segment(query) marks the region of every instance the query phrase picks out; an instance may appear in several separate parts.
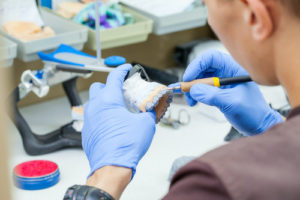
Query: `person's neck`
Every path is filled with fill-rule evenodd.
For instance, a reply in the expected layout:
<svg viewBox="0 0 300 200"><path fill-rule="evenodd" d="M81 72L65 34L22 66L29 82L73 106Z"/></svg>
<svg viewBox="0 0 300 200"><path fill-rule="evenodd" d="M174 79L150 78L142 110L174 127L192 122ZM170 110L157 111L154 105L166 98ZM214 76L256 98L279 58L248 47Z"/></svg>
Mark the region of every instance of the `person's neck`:
<svg viewBox="0 0 300 200"><path fill-rule="evenodd" d="M300 106L300 36L300 19L295 21L281 22L286 25L281 25L280 35L277 39L275 47L275 67L277 76L280 82L286 90L292 107L293 108Z"/></svg>

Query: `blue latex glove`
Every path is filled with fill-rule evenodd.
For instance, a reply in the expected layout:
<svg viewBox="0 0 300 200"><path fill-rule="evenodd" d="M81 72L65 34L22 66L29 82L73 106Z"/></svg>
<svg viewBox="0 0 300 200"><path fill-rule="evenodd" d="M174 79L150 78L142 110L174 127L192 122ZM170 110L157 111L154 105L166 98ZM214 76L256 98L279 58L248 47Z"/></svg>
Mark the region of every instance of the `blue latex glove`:
<svg viewBox="0 0 300 200"><path fill-rule="evenodd" d="M152 141L155 131L155 122L156 118L155 111L143 113L135 114L128 111L125 105L122 92L123 83L125 77L132 66L128 64L126 64L119 67L109 74L106 85L99 83L94 83L90 89L90 98L85 108L84 117L84 126L82 132L82 145L90 164L91 170L90 176L95 170L107 165L124 167L133 169L133 176L135 172L137 164L147 151Z"/></svg>
<svg viewBox="0 0 300 200"><path fill-rule="evenodd" d="M235 128L242 133L249 136L258 134L264 132L277 123L283 122L283 117L277 112L270 108L270 107L266 102L256 83L252 82L247 83L227 86L220 88L202 84L197 84L192 87L189 93L186 93L186 98L189 105L194 106L197 102L201 102L205 104L218 107L221 111ZM197 79L211 77L217 77L222 78L249 75L230 55L213 50L211 50L204 53L190 64L186 70L182 81L190 81Z"/></svg>

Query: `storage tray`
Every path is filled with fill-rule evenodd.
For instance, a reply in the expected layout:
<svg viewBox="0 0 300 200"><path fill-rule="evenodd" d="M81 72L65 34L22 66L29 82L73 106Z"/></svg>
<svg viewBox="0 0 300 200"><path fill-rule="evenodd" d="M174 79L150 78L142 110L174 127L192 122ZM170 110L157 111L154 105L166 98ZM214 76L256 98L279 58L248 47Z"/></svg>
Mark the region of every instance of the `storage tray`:
<svg viewBox="0 0 300 200"><path fill-rule="evenodd" d="M101 37L100 35L101 41L102 49L106 49L116 47L132 44L146 41L148 37L148 35L152 32L153 28L153 21L150 19L144 16L125 6L123 6L124 13L125 12L130 13L135 19L135 23L133 24L125 25L117 28L109 29L101 31ZM90 28L89 29L89 38L87 44L87 46L91 49L96 50L96 31Z"/></svg>
<svg viewBox="0 0 300 200"><path fill-rule="evenodd" d="M0 63L1 67L8 67L13 65L13 62L16 57L17 53L17 44L8 39L1 35L0 36Z"/></svg>
<svg viewBox="0 0 300 200"><path fill-rule="evenodd" d="M154 15L139 9L132 6L126 5L127 6L146 16L150 18L154 21L154 28L153 33L157 35L162 35L185 30L203 26L206 25L207 21L207 10L205 6L200 6L193 9L192 10L183 12L176 14L160 17Z"/></svg>
<svg viewBox="0 0 300 200"><path fill-rule="evenodd" d="M101 42L101 46L102 50L105 49L117 47L146 41L150 33L152 33L153 27L153 22L150 18L146 17L139 13L131 9L126 6L122 5L123 11L131 14L135 19L135 23L122 26L115 28L108 29L104 30L101 30L101 34L100 36ZM87 47L90 49L95 50L97 49L96 38L96 32L95 30L84 25L80 25L88 28L88 38ZM60 16L53 11L57 16ZM73 23L77 23L72 21ZM59 17L63 18L62 16Z"/></svg>
<svg viewBox="0 0 300 200"><path fill-rule="evenodd" d="M40 13L45 25L45 26L49 26L55 31L56 35L48 38L30 41L28 42L24 42L14 37L9 35L4 31L2 27L0 28L0 32L4 35L18 44L18 50L17 57L23 61L26 62L38 60L37 52L41 51L44 52L50 52L54 50L61 44L65 44L70 45L79 50L83 48L84 44L87 40L88 33L88 29L86 27L79 25L75 23L72 23L68 20L60 17L52 13L49 9L45 8L39 8Z"/></svg>

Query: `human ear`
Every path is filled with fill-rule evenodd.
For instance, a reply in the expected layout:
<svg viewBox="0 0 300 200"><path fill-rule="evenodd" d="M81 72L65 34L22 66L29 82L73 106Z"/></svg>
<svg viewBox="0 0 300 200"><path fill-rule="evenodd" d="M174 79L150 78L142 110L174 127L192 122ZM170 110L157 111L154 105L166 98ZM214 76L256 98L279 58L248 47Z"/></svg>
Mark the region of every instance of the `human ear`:
<svg viewBox="0 0 300 200"><path fill-rule="evenodd" d="M267 4L266 5L266 1L262 0L241 0L241 2L245 4L246 8L244 11L244 19L247 24L250 25L253 38L258 41L262 41L269 37L272 33L274 26L272 20L272 16Z"/></svg>

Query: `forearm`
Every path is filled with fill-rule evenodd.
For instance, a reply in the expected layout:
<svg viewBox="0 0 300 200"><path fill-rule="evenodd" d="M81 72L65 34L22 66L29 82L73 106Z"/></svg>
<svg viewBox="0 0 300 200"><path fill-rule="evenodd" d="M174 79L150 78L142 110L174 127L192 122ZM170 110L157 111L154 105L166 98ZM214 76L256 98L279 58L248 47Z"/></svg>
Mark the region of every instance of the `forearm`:
<svg viewBox="0 0 300 200"><path fill-rule="evenodd" d="M87 185L90 186L96 187L108 193L113 197L116 199L119 199L121 195L130 181L132 176L132 169L122 167L112 166L106 166L97 170L91 175L87 181Z"/></svg>

